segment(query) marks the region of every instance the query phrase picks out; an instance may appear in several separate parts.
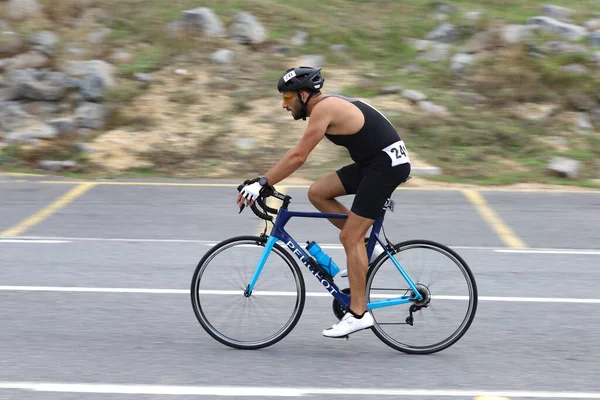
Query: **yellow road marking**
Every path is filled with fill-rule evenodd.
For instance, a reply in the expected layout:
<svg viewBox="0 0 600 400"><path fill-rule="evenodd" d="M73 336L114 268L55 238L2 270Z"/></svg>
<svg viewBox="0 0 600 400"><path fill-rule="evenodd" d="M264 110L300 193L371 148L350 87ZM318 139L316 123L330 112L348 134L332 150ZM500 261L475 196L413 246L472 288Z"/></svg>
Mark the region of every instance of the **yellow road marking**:
<svg viewBox="0 0 600 400"><path fill-rule="evenodd" d="M8 172L2 172L4 173L0 173L0 176L23 176L27 177L36 176L45 176L41 174L24 173Z"/></svg>
<svg viewBox="0 0 600 400"><path fill-rule="evenodd" d="M42 221L96 185L93 183L82 183L75 187L52 203L28 218L16 225L0 233L0 237L14 237L19 235L28 229Z"/></svg>
<svg viewBox="0 0 600 400"><path fill-rule="evenodd" d="M477 191L469 189L463 189L462 192L467 199L473 204L480 215L491 227L506 245L512 248L527 248L527 246L501 219L487 203L482 195Z"/></svg>
<svg viewBox="0 0 600 400"><path fill-rule="evenodd" d="M208 183L188 183L166 182L136 182L106 181L40 181L37 183L48 184L75 184L92 183L95 185L136 185L141 186L145 185L154 186L184 186L207 187L236 187L240 184L230 184Z"/></svg>
<svg viewBox="0 0 600 400"><path fill-rule="evenodd" d="M99 185L121 185L142 186L146 185L151 186L166 186L199 187L237 187L240 183L195 183L173 182L155 182L133 181L42 181L30 181L42 184L67 184L72 185L86 183L93 183ZM600 194L600 189L582 188L568 189L570 188L560 189L551 189L553 190L533 188L529 189L494 188L484 187L486 191L502 192L507 193L517 193L521 192L525 193L538 192L548 193L550 191L554 193L575 193L573 194L585 193ZM477 190L475 189L467 189L459 187L420 187L416 186L412 187L402 185L394 190L401 192L404 191L439 191L450 192L470 190ZM292 189L297 188L304 189L308 189L311 184L284 184L285 188ZM275 188L279 191L280 185Z"/></svg>
<svg viewBox="0 0 600 400"><path fill-rule="evenodd" d="M205 187L237 187L239 183L195 183L173 182L155 182L133 181L116 181L108 180L104 181L88 180L71 181L63 180L41 180L39 181L30 181L28 182L43 184L59 184L76 185L90 183L97 185L107 185L156 186ZM546 193L551 192L555 193L592 194L600 194L600 189L586 188L577 187L573 188L566 187L562 189L555 188L551 189L543 188L502 188L484 187L483 190L504 193L517 193L521 192L526 193ZM394 190L401 192L404 191L441 191L445 192L466 191L478 190L478 188L450 187L432 187L406 186L402 185ZM289 189L297 188L308 189L311 184L287 184L283 181L283 186ZM8 181L0 181L1 182L10 182ZM278 185L277 190L280 190Z"/></svg>

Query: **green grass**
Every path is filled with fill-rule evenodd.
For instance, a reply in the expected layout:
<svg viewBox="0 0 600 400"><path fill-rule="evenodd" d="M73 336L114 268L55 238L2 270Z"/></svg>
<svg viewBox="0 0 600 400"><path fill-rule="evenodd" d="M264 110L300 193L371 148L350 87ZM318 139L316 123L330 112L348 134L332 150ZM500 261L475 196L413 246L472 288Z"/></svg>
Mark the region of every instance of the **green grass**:
<svg viewBox="0 0 600 400"><path fill-rule="evenodd" d="M157 70L161 65L164 58L168 54L167 49L159 45L156 45L145 50L136 55L134 61L130 64L123 65L121 68L122 72L127 75L133 75L137 73L148 73Z"/></svg>
<svg viewBox="0 0 600 400"><path fill-rule="evenodd" d="M5 166L12 165L18 161L18 155L19 145L13 144L0 149L0 167Z"/></svg>
<svg viewBox="0 0 600 400"><path fill-rule="evenodd" d="M347 86L342 89L342 94L349 97L365 98L377 95L379 91L377 88L372 88L361 86Z"/></svg>
<svg viewBox="0 0 600 400"><path fill-rule="evenodd" d="M348 48L347 53L354 61L368 61L376 64L377 68L388 71L396 69L414 57L415 51L401 39L405 37L421 38L441 23L432 18L436 12L429 1L411 0L400 2L389 0L358 1L336 0L325 1L313 0L292 3L285 0L211 1L177 0L166 2L158 0L111 2L111 12L118 16L112 23L113 38L120 40L128 39L152 44L152 48L137 56L135 62L123 68L125 72L149 72L160 66L176 53L182 53L202 44L203 40L169 40L164 33L165 24L180 18L182 10L203 7L211 8L227 28L239 10L252 12L268 30L270 39L289 39L298 30L308 31L310 35L307 45L300 50L314 54L327 54L329 63L334 58L334 65L340 65L348 60L330 54L329 49L330 44L345 44ZM470 1L452 1L460 9L449 15L449 22L456 23L465 37L485 28L494 19L501 19L509 23L526 23L527 18L541 14L540 7L548 2L539 0L523 1L487 0L482 2ZM600 6L596 0L580 0L576 8L582 11L576 16L584 21L595 11L600 11ZM475 24L467 23L463 11L484 11L484 17L481 22ZM573 7L572 2L558 1L552 3Z"/></svg>
<svg viewBox="0 0 600 400"><path fill-rule="evenodd" d="M403 134L408 147L413 149L421 156L444 171L444 180L456 180L484 184L501 184L534 181L546 182L549 178L547 167L549 158L553 156L571 157L584 163L581 177L583 181L597 177L600 173L600 165L596 162L600 140L581 136L571 142L569 151L559 151L536 139L548 136L561 136L566 127L559 124L551 125L536 121L530 121L498 115L492 111L474 110L462 110L451 120L439 120L413 115L401 115L393 118L392 122L403 129Z"/></svg>

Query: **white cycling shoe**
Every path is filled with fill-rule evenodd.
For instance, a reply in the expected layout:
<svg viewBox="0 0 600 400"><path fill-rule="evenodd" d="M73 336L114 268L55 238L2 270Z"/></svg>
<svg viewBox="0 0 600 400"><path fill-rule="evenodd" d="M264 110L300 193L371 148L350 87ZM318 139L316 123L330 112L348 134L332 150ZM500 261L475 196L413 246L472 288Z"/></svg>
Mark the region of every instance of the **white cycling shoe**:
<svg viewBox="0 0 600 400"><path fill-rule="evenodd" d="M371 262L374 260L381 254L385 251L383 247L377 242L373 250L373 253L369 262ZM344 278L349 276L348 275L347 269L345 269L339 272L339 276Z"/></svg>
<svg viewBox="0 0 600 400"><path fill-rule="evenodd" d="M361 330L371 328L374 324L374 319L368 310L360 319L355 318L351 312L347 312L341 320L330 328L323 330L323 335L332 338L341 338L346 337L350 334Z"/></svg>

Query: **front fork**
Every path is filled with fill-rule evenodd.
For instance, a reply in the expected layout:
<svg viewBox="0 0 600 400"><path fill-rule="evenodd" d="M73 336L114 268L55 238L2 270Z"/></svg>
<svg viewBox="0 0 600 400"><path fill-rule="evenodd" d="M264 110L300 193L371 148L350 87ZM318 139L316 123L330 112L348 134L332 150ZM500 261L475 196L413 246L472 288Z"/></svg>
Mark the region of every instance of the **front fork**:
<svg viewBox="0 0 600 400"><path fill-rule="evenodd" d="M261 256L259 260L256 268L250 282L244 292L244 297L250 297L258 279L262 270L271 251L274 245L278 239L273 236L269 236L266 242L265 247Z"/></svg>

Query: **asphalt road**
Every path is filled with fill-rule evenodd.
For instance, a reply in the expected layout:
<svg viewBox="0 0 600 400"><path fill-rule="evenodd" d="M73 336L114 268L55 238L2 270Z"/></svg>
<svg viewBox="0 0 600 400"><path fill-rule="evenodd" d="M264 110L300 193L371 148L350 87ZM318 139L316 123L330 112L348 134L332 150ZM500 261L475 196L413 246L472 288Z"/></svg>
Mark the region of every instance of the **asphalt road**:
<svg viewBox="0 0 600 400"><path fill-rule="evenodd" d="M386 234L396 242L418 238L436 240L457 250L470 265L478 282L480 303L472 328L456 345L431 356L411 356L388 348L369 331L354 334L349 341L325 339L320 332L335 322L329 297L309 296L300 322L286 338L269 348L256 351L242 351L228 348L211 338L196 321L189 300L189 283L197 262L212 245L231 236L259 233L262 223L248 211L238 215L235 204L235 182L197 181L94 182L88 187L74 181L29 177L0 176L0 399L179 399L307 396L316 399L373 399L377 398L472 399L495 395L510 398L600 398L600 193L479 191L399 189L394 195L397 210L386 217ZM317 240L340 265L345 261L336 230L324 220L293 220L287 228L297 241ZM283 187L292 198L291 210L313 211L306 198L307 187ZM324 292L307 270L303 270L308 293Z"/></svg>

